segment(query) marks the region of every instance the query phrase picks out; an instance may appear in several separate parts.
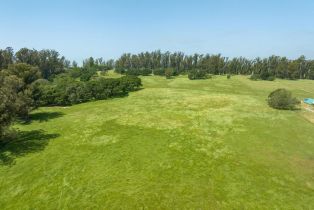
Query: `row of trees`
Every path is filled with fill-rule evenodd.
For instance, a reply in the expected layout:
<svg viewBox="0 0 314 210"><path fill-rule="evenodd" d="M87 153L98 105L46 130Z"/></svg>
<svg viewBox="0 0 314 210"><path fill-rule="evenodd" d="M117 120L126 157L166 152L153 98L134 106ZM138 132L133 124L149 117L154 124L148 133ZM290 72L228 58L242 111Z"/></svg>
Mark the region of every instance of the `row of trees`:
<svg viewBox="0 0 314 210"><path fill-rule="evenodd" d="M256 75L255 77L259 79L274 77L285 79L314 79L314 60L306 60L305 56L301 56L297 59L291 60L285 57L275 56L274 55L264 59L258 58L252 60L242 57L230 59L221 55L222 54L212 55L208 54L204 55L201 54L187 55L181 52L172 53L168 52L163 53L159 51L152 52L148 52L136 54L123 54L115 63L115 68L118 73L126 73L136 75L142 75L155 74L159 75L164 74L166 68L172 68L173 74L175 75L188 73L190 71L197 69L197 71L204 71L205 73L219 75L227 74L244 75Z"/></svg>
<svg viewBox="0 0 314 210"><path fill-rule="evenodd" d="M234 58L230 59L219 54L215 55L206 54L204 55L200 54L186 55L182 52L169 53L171 52L152 51L154 52L148 52L136 54L132 54L128 53L123 55L115 61L111 59L106 61L102 58L95 59L91 57L83 61L83 68L87 74L83 76L88 78L97 71L104 71L115 68L118 73L126 73L132 75L148 75L152 74L161 75L165 75L166 69L170 68L173 76L180 74L185 74L193 70L202 71L208 74L223 75L223 74L248 75L255 75L252 79L266 79L271 80L272 78L293 79L314 79L314 60L307 60L304 56L300 56L298 59L292 60L285 57L277 56L272 56L265 58L248 59L243 57ZM9 47L0 51L0 69L6 69L9 64L18 63L25 63L33 66L37 66L40 70L43 78L48 79L55 75L63 72L70 67L78 67L77 63L68 61L55 50L39 50L23 48L14 53L12 48Z"/></svg>
<svg viewBox="0 0 314 210"><path fill-rule="evenodd" d="M109 70L114 68L114 62L116 62L112 59L107 60L107 61L102 58L97 58L95 59L92 57L89 58L84 60L83 63L83 67L86 68L95 68L100 71L104 71ZM71 66L76 67L78 66L76 65L75 64L76 62L74 61L74 65Z"/></svg>
<svg viewBox="0 0 314 210"><path fill-rule="evenodd" d="M60 56L58 52L54 50L42 50L38 51L34 49L23 48L15 53L12 48L9 47L3 50L0 49L0 70L8 68L9 65L15 63L24 63L28 64L32 66L37 66L39 69L43 78L48 79L52 76L60 73L64 72L65 68L70 66L70 61L66 60L64 56Z"/></svg>
<svg viewBox="0 0 314 210"><path fill-rule="evenodd" d="M67 75L61 75L56 77L53 82L40 80L35 83L36 94L34 96L34 100L39 106L54 105L71 105L89 101L94 100L100 100L122 95L126 95L128 92L133 91L137 89L142 85L141 81L138 77L132 76L124 76L120 78L111 78L107 79L103 78L97 78L93 80L85 81L79 81Z"/></svg>

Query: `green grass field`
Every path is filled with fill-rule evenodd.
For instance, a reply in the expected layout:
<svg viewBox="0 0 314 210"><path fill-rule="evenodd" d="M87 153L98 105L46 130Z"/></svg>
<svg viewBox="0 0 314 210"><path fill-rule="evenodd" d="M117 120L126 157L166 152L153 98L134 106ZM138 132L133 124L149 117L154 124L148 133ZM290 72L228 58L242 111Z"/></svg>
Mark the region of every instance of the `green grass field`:
<svg viewBox="0 0 314 210"><path fill-rule="evenodd" d="M192 81L183 76L168 80L161 77L142 77L144 89L131 93L126 97L80 104L70 107L53 107L41 108L31 114L32 123L15 125L21 131L18 140L7 145L1 149L0 180L0 209L7 209L286 209L314 209L314 124L309 121L310 114L307 110L291 111L280 111L269 108L266 101L268 94L275 89L282 87L289 89L299 98L314 97L314 81L304 80L297 81L277 80L273 82L263 81L251 81L243 76L236 76L228 80L220 75L208 80Z"/></svg>

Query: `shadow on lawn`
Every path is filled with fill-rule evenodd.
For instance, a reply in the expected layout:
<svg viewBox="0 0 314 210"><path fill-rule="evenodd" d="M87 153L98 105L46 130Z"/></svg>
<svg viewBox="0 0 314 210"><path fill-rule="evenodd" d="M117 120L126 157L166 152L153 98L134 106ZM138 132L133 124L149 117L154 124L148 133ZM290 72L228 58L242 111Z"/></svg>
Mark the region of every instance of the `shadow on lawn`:
<svg viewBox="0 0 314 210"><path fill-rule="evenodd" d="M31 113L27 119L22 119L18 120L19 123L24 124L29 124L34 121L42 122L46 122L52 119L58 118L64 116L65 114L61 112L40 112L36 113Z"/></svg>
<svg viewBox="0 0 314 210"><path fill-rule="evenodd" d="M35 130L31 131L17 131L17 132L14 137L10 137L12 138L0 142L0 165L10 165L14 164L14 161L16 157L22 156L26 155L30 153L42 151L48 144L51 139L57 138L60 134L48 134L46 133L42 130Z"/></svg>

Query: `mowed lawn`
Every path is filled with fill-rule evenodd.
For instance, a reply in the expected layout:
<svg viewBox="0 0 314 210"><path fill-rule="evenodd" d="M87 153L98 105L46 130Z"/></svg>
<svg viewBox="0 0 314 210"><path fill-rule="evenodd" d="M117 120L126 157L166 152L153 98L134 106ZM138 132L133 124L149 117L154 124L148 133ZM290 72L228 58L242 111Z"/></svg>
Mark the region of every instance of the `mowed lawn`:
<svg viewBox="0 0 314 210"><path fill-rule="evenodd" d="M162 77L142 77L144 89L131 93L126 97L86 103L69 107L55 107L41 108L31 114L32 123L15 125L21 131L17 141L9 144L0 150L0 209L286 209L314 209L314 125L309 119L312 113L306 110L292 111L280 111L269 108L266 101L268 94L276 88L288 88L297 98L314 97L314 81L303 80L297 81L277 80L273 82L265 81L251 81L245 76L234 76L229 80L224 76L217 76L212 79L192 81L183 76L168 80Z"/></svg>

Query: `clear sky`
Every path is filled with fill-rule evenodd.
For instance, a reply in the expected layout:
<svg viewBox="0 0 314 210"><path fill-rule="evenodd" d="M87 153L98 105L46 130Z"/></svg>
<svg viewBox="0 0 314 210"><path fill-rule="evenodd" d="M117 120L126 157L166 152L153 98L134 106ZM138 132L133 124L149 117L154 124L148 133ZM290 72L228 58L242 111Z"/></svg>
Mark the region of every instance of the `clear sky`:
<svg viewBox="0 0 314 210"><path fill-rule="evenodd" d="M124 52L134 53L159 49L163 51L182 51L188 53L221 53L225 56L231 57L238 56L245 56L251 58L259 56L264 57L274 54L295 58L302 54L309 58L314 58L314 0L261 0L257 1L251 0L189 0L92 0L0 0L0 49L11 45L15 50L24 47L39 49L54 49L58 51L69 59L80 61L89 56L109 58L116 58Z"/></svg>

